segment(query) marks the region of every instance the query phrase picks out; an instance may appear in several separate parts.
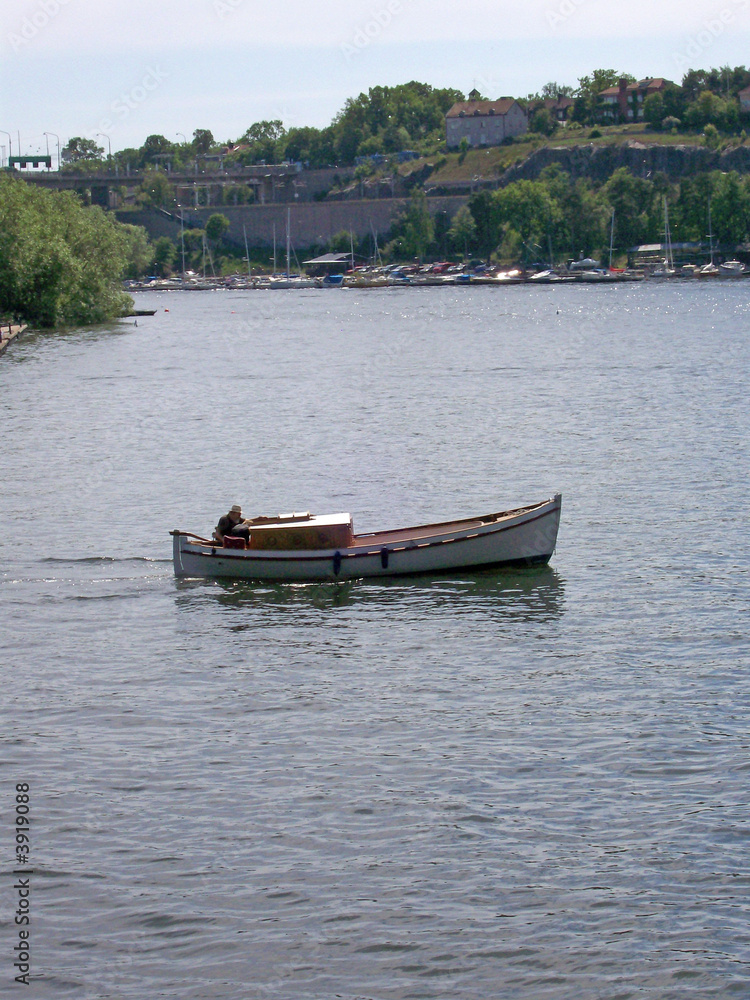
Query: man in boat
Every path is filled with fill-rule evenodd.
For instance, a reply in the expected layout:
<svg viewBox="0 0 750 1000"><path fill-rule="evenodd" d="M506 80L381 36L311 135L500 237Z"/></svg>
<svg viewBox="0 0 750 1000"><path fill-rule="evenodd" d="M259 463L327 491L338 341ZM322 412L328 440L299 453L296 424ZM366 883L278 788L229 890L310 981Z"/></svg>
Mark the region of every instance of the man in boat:
<svg viewBox="0 0 750 1000"><path fill-rule="evenodd" d="M223 543L225 536L244 538L245 542L249 544L250 536L250 529L243 521L241 505L235 503L230 509L228 513L220 518L213 534L213 538L220 543Z"/></svg>

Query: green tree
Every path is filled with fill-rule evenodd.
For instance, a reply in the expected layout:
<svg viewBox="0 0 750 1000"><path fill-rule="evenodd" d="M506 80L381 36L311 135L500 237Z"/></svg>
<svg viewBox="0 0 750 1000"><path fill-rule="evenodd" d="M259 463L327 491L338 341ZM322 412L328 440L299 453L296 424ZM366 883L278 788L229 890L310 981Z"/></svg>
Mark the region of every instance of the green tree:
<svg viewBox="0 0 750 1000"><path fill-rule="evenodd" d="M659 130L666 115L664 98L661 93L656 92L646 97L643 107L643 116L645 121L654 129Z"/></svg>
<svg viewBox="0 0 750 1000"><path fill-rule="evenodd" d="M529 124L529 131L548 136L552 135L556 131L558 126L555 118L548 109L541 107L533 112Z"/></svg>
<svg viewBox="0 0 750 1000"><path fill-rule="evenodd" d="M502 224L500 219L496 201L491 191L483 190L471 196L468 205L475 223L475 244L479 253L488 258L498 246L502 238Z"/></svg>
<svg viewBox="0 0 750 1000"><path fill-rule="evenodd" d="M210 130L202 129L196 129L193 134L193 140L192 144L197 154L202 155L207 155L213 147L215 141L213 134Z"/></svg>
<svg viewBox="0 0 750 1000"><path fill-rule="evenodd" d="M206 237L214 244L218 243L230 229L230 223L228 218L224 215L220 213L215 213L210 216L206 223L205 228Z"/></svg>
<svg viewBox="0 0 750 1000"><path fill-rule="evenodd" d="M83 160L91 160L89 159L101 160L104 154L104 149L96 144L93 140L82 137L72 137L61 150L61 157L64 162L71 162L76 163Z"/></svg>
<svg viewBox="0 0 750 1000"><path fill-rule="evenodd" d="M625 168L618 168L604 185L603 192L608 202L615 211L620 245L627 247L642 243L659 236L659 230L652 229L652 222L658 215L655 205L654 185L647 180L635 177Z"/></svg>
<svg viewBox="0 0 750 1000"><path fill-rule="evenodd" d="M132 245L132 236L101 209L83 206L72 192L52 192L31 187L23 181L6 176L0 178L0 312L20 317L38 327L57 327L100 322L123 314L133 303L122 291L121 282Z"/></svg>
<svg viewBox="0 0 750 1000"><path fill-rule="evenodd" d="M718 171L712 174L713 190L711 206L713 229L716 240L720 243L733 247L744 240L750 228L750 193L747 178L743 178L735 171L724 173Z"/></svg>
<svg viewBox="0 0 750 1000"><path fill-rule="evenodd" d="M428 208L427 199L423 189L414 189L408 208L401 218L395 223L392 229L393 238L386 248L386 254L390 256L395 255L404 258L422 258L426 256L435 234L434 222Z"/></svg>
<svg viewBox="0 0 750 1000"><path fill-rule="evenodd" d="M163 158L174 155L177 146L161 135L155 134L148 136L141 149L141 154L142 162L146 165L162 162Z"/></svg>
<svg viewBox="0 0 750 1000"><path fill-rule="evenodd" d="M500 219L506 228L510 228L516 231L527 245L544 247L546 252L550 236L561 220L562 212L559 203L551 195L548 184L543 181L520 180L494 193Z"/></svg>
<svg viewBox="0 0 750 1000"><path fill-rule="evenodd" d="M139 189L139 196L143 203L150 207L157 208L166 208L175 205L175 196L174 189L165 173L157 169L150 168L146 170Z"/></svg>
<svg viewBox="0 0 750 1000"><path fill-rule="evenodd" d="M147 273L153 258L153 249L149 241L147 231L142 227L125 224L121 224L121 231L127 246L127 257L123 277L129 279L138 279Z"/></svg>
<svg viewBox="0 0 750 1000"><path fill-rule="evenodd" d="M477 228L472 212L468 205L463 205L454 215L448 235L452 243L457 250L467 256L474 244Z"/></svg>
<svg viewBox="0 0 750 1000"><path fill-rule="evenodd" d="M177 256L177 249L172 240L167 237L159 237L154 245L152 261L154 272L162 277L166 277L171 274L172 266Z"/></svg>

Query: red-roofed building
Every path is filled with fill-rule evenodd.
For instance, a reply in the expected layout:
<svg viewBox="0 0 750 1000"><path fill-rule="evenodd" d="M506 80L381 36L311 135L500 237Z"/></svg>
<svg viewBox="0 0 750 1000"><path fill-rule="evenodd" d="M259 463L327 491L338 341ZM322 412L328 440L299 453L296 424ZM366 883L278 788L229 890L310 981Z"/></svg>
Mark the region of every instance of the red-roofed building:
<svg viewBox="0 0 750 1000"><path fill-rule="evenodd" d="M518 101L508 96L495 101L471 100L454 104L446 115L447 147L454 148L459 147L464 138L471 147L493 146L501 144L506 138L525 133L528 129L528 115Z"/></svg>
<svg viewBox="0 0 750 1000"><path fill-rule="evenodd" d="M576 103L572 98L558 94L558 98L548 98L531 102L528 107L529 116L538 110L543 109L549 111L551 117L559 123L566 122L569 113Z"/></svg>
<svg viewBox="0 0 750 1000"><path fill-rule="evenodd" d="M634 83L629 83L625 78L621 78L617 86L608 88L598 94L602 104L603 118L608 121L615 121L622 120L630 122L643 120L643 105L647 97L656 93L662 93L670 85L670 81L661 78L647 79Z"/></svg>

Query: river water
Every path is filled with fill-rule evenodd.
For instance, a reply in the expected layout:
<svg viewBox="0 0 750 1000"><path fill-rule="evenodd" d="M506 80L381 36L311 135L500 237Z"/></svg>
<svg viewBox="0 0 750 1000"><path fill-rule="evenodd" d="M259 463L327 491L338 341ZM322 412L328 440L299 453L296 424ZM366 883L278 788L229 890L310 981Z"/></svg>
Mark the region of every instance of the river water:
<svg viewBox="0 0 750 1000"><path fill-rule="evenodd" d="M56 335L27 334L0 359L2 450L0 565L4 853L0 976L14 987L14 785L28 782L31 814L31 994L41 997L213 1000L622 1000L750 997L748 517L750 282L703 284L270 292L141 293L135 304L155 316ZM358 531L477 513L544 499L564 493L559 545L548 569L407 580L276 586L174 579L168 530L207 532L234 501L251 513L351 511Z"/></svg>

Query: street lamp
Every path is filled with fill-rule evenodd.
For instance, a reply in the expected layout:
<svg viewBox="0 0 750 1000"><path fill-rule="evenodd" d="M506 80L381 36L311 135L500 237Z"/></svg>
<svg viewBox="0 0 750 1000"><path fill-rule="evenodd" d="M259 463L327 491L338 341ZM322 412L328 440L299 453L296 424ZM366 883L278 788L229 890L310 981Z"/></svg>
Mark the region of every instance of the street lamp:
<svg viewBox="0 0 750 1000"><path fill-rule="evenodd" d="M111 167L111 142L109 136L105 134L101 133L96 133L96 137L103 137L107 139L108 145L108 160Z"/></svg>
<svg viewBox="0 0 750 1000"><path fill-rule="evenodd" d="M51 136L55 137L57 141L58 157L58 173L60 170L61 159L60 144L60 139L58 135L54 133L48 132L43 132L45 137ZM49 145L47 140L47 153L49 156Z"/></svg>

